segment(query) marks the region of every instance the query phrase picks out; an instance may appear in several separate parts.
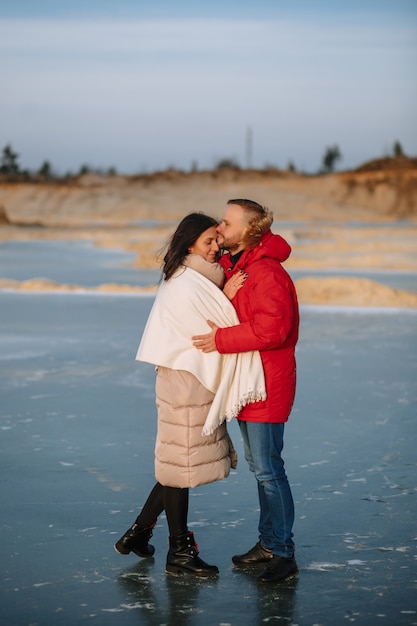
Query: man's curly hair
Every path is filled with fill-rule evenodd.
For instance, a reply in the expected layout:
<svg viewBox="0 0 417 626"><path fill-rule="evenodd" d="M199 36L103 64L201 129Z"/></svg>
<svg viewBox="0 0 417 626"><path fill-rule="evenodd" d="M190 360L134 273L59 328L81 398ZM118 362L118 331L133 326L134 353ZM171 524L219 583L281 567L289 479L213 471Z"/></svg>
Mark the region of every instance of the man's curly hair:
<svg viewBox="0 0 417 626"><path fill-rule="evenodd" d="M256 246L259 242L262 236L271 228L273 221L273 213L267 208L254 201L246 199L232 199L227 202L228 205L234 204L239 206L247 213L248 221L248 226L243 241L246 248L251 248Z"/></svg>

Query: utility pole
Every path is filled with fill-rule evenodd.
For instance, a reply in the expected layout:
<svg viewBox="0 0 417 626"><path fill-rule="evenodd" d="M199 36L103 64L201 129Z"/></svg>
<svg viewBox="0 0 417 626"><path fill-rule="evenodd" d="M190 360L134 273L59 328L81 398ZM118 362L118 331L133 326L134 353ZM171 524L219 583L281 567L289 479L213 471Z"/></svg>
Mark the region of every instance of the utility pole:
<svg viewBox="0 0 417 626"><path fill-rule="evenodd" d="M252 156L253 136L251 127L247 127L246 138L246 163L247 169L251 169L252 165Z"/></svg>

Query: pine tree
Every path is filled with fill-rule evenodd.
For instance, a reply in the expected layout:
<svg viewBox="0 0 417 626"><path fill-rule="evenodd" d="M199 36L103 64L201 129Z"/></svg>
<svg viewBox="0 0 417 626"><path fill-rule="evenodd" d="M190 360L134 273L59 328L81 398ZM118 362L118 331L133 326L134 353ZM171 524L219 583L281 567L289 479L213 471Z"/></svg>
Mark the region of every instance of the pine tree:
<svg viewBox="0 0 417 626"><path fill-rule="evenodd" d="M8 144L4 147L1 159L0 172L9 175L14 175L19 173L18 157L19 155L13 151L11 144Z"/></svg>

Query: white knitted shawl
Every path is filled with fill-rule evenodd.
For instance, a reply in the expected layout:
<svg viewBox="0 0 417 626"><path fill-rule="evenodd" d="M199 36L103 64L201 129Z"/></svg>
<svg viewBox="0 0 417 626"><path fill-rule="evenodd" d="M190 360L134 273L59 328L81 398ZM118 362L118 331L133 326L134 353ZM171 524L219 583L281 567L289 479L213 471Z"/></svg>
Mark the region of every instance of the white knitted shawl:
<svg viewBox="0 0 417 626"><path fill-rule="evenodd" d="M136 359L172 369L188 371L196 377L202 385L211 391L215 396L202 431L203 435L211 434L225 419L229 421L238 415L240 411L246 404L266 399L266 392L262 362L258 351L234 354L204 353L193 346L191 336L211 332L206 320L210 320L220 327L232 326L240 323L237 314L232 304L213 280L219 284L218 278L220 274L218 265L209 263L197 255L189 255L184 264L168 281L164 281L159 288L137 352ZM223 282L223 269L220 281Z"/></svg>

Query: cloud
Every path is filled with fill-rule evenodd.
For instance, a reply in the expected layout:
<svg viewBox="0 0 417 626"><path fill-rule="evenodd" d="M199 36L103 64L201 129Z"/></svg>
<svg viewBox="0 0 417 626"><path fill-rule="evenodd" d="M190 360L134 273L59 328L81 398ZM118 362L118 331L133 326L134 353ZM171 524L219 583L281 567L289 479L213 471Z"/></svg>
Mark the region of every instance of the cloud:
<svg viewBox="0 0 417 626"><path fill-rule="evenodd" d="M306 142L322 142L314 148L316 152L328 141L352 144L352 128L358 132L356 142L372 144L380 133L379 146L388 139L393 141L411 125L417 100L414 92L417 62L416 46L410 35L413 27L370 22L365 19L358 23L318 19L308 21L298 18L259 20L203 19L90 19L0 20L1 85L0 114L7 123L10 141L22 141L19 151L27 153L28 139L33 156L39 151L35 143L42 141L54 149L50 157L68 166L71 160L84 160L69 136L76 130L83 138L82 150L93 159L103 159L103 144L110 163L112 146L116 155L123 154L122 136L125 145L139 141L154 166L197 158L210 166L215 156L242 152L243 137L248 124L254 128L254 153L260 167L266 161L286 160L291 156L312 163L313 156ZM408 135L417 147L416 127L409 129Z"/></svg>

